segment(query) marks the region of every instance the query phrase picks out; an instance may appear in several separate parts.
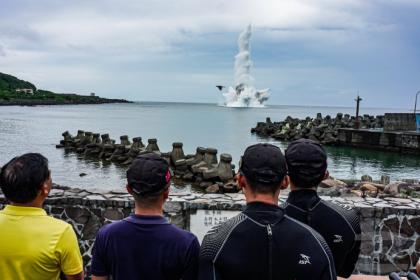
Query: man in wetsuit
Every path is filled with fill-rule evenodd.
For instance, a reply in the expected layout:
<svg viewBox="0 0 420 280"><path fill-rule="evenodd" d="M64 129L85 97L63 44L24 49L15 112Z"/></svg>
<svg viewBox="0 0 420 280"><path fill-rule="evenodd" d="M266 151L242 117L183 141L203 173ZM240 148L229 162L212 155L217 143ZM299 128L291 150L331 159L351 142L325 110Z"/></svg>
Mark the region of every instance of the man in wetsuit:
<svg viewBox="0 0 420 280"><path fill-rule="evenodd" d="M336 279L333 261L330 251L323 238L311 228L285 215L285 211L278 206L278 199L280 191L288 186L288 181L285 158L278 147L268 144L257 144L247 148L241 160L239 172L237 176L239 186L241 187L246 198L247 206L241 214L210 230L204 238L200 252L199 279L203 280L212 279L239 279L243 280L252 279L294 279L301 280Z"/></svg>
<svg viewBox="0 0 420 280"><path fill-rule="evenodd" d="M293 142L289 145L285 153L290 181L291 192L284 207L288 216L292 217L310 226L322 235L329 246L333 255L337 275L341 277L348 278L352 273L355 267L360 250L360 236L361 232L359 220L357 212L347 205L328 202L321 199L317 194L317 186L323 179L329 176L327 169L327 157L325 152L321 145L311 140L305 139L301 139Z"/></svg>

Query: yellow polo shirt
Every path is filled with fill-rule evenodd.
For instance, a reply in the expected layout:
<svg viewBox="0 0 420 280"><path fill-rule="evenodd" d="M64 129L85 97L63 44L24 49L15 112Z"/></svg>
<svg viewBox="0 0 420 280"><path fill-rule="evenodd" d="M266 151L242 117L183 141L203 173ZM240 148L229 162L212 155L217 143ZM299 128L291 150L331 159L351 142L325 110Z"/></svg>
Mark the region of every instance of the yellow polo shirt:
<svg viewBox="0 0 420 280"><path fill-rule="evenodd" d="M73 275L82 272L83 268L83 264L75 233L71 225L63 221L48 216L44 210L40 208L7 205L4 210L0 211L0 279L9 279L13 280L28 279L38 280L45 279L59 279L60 271L67 275Z"/></svg>

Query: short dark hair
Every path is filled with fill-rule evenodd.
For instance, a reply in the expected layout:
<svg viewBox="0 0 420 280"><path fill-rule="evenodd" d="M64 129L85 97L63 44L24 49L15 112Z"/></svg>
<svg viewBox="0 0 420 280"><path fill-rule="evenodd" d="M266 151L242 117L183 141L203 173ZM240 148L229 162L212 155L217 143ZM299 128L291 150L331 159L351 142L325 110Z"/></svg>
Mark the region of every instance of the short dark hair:
<svg viewBox="0 0 420 280"><path fill-rule="evenodd" d="M19 203L30 203L36 198L42 185L50 176L50 172L48 166L48 161L45 157L38 153L28 153L14 158L2 167L0 174L0 186L6 198L12 202Z"/></svg>
<svg viewBox="0 0 420 280"><path fill-rule="evenodd" d="M161 194L166 190L169 188L170 184L169 182L166 187L165 187L160 191L156 193L141 195L143 194L137 194L133 191L132 195L137 204L143 206L141 207L147 208L154 207L160 198ZM129 185L128 185L132 190L133 188L133 187Z"/></svg>

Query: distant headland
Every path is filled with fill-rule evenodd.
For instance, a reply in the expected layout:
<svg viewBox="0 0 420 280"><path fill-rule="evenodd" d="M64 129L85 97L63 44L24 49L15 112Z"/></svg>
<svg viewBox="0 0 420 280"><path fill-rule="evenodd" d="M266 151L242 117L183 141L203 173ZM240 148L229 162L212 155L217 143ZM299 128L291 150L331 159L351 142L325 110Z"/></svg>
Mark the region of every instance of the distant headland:
<svg viewBox="0 0 420 280"><path fill-rule="evenodd" d="M111 99L99 97L94 93L86 95L55 93L47 90L37 89L35 85L27 81L21 80L11 75L0 72L0 106L7 106L16 105L25 106L48 105L66 105L89 104L123 103L130 103L132 102L122 99Z"/></svg>

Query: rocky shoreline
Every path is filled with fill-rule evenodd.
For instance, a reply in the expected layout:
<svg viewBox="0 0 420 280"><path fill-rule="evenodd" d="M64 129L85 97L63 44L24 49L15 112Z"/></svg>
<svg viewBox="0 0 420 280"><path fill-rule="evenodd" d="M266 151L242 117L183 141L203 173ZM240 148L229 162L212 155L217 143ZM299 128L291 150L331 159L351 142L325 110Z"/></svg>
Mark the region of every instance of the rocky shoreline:
<svg viewBox="0 0 420 280"><path fill-rule="evenodd" d="M365 115L361 116L357 119L353 116L346 114L338 113L334 119L329 115L323 117L321 113L318 113L316 118L312 118L308 117L304 119L293 118L289 116L284 120L279 122L272 122L270 118L267 118L265 122L258 122L256 126L251 129L251 133L254 133L261 137L270 137L278 140L287 141L291 141L303 138L307 138L321 143L324 145L336 145L338 142L338 129L343 128L353 128L358 121L360 128L367 129L382 129L384 125L384 116L376 116Z"/></svg>
<svg viewBox="0 0 420 280"><path fill-rule="evenodd" d="M160 155L168 161L174 173L174 184L190 184L205 193L235 193L240 191L234 178L235 170L231 155L224 153L217 157L218 149L212 148L197 147L195 154L185 154L182 143L178 142L173 143L171 152L161 152L156 139L148 139L147 146L143 144L141 137L134 137L131 141L127 135L120 136L120 144L110 138L109 134L92 133L79 130L76 136L72 136L67 130L61 135L65 138L55 147L62 148L69 153L77 153L83 159L111 162L122 167L126 167L139 155L150 152L154 152ZM377 180L368 175L363 175L360 180L338 180L331 177L325 180L319 185L318 192L322 195L337 197L366 197L381 198L392 197L405 198L409 197L420 198L420 178L397 181L392 182L390 176L383 176Z"/></svg>

